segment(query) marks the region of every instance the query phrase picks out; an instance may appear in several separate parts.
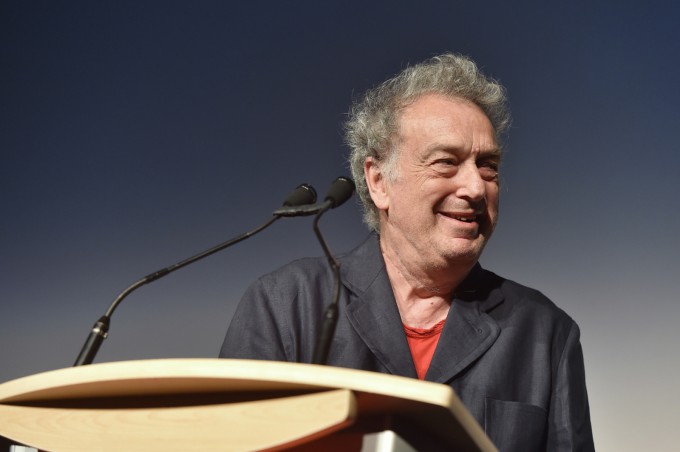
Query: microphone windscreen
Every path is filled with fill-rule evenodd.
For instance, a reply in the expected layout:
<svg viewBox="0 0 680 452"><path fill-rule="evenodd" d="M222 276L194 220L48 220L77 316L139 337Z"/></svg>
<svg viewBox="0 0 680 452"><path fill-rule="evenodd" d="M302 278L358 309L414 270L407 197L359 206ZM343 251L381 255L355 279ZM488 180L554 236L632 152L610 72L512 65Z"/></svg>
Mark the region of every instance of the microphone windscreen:
<svg viewBox="0 0 680 452"><path fill-rule="evenodd" d="M324 200L332 202L332 208L335 208L341 205L351 197L355 189L355 184L351 179L340 176L331 185Z"/></svg>
<svg viewBox="0 0 680 452"><path fill-rule="evenodd" d="M292 207L310 204L314 204L317 199L317 194L315 190L311 185L307 184L301 184L287 197L282 206L288 207Z"/></svg>

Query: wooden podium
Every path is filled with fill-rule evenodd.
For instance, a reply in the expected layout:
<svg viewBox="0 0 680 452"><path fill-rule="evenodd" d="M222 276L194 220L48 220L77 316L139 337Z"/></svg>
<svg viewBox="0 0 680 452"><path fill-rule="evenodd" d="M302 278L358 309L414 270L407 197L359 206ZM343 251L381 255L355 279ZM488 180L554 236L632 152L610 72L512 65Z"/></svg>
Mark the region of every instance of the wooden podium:
<svg viewBox="0 0 680 452"><path fill-rule="evenodd" d="M497 451L494 446L451 389L444 385L378 373L315 365L264 361L209 359L164 359L105 363L57 370L17 379L0 385L0 435L46 451L180 451L203 450L236 451L259 450L361 450L361 436L367 433L393 430L418 450Z"/></svg>

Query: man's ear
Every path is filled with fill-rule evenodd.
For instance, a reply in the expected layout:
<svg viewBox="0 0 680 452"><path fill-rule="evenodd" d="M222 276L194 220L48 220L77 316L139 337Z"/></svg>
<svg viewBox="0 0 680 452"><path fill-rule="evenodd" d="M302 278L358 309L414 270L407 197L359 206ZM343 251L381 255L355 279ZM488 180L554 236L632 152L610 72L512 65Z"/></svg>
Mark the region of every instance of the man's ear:
<svg viewBox="0 0 680 452"><path fill-rule="evenodd" d="M386 185L387 183L386 179L383 174L379 162L372 157L368 157L364 164L364 172L369 193L373 202L379 210L387 210L389 206L389 198Z"/></svg>

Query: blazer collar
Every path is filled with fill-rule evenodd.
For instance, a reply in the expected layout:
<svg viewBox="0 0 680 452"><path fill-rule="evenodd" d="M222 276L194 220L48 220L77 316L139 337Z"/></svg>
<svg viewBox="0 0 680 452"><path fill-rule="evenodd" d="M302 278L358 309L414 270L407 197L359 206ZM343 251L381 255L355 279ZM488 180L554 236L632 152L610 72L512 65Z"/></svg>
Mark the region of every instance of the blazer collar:
<svg viewBox="0 0 680 452"><path fill-rule="evenodd" d="M340 264L340 272L342 283L351 291L356 294L362 294L369 288L382 271L384 273L385 266L380 249L379 236L375 233L371 233L363 243L349 253L337 257Z"/></svg>
<svg viewBox="0 0 680 452"><path fill-rule="evenodd" d="M504 297L500 287L502 279L494 274L486 271L477 263L465 279L457 289L449 311L445 325L426 376L426 380L444 383L448 383L467 368L489 350L500 334L501 329L497 322L487 313L503 301Z"/></svg>
<svg viewBox="0 0 680 452"><path fill-rule="evenodd" d="M350 291L350 301L347 307L347 314L349 322L379 362L392 374L417 378L417 376L406 340L397 306L381 253L378 234L371 234L365 242L346 256L340 258L342 284Z"/></svg>
<svg viewBox="0 0 680 452"><path fill-rule="evenodd" d="M375 356L389 372L400 375L417 377L390 282L386 272L377 234L371 234L365 242L347 255L339 257L342 283L351 293L347 313L350 323ZM482 269L477 263L470 273L456 291L439 343L426 377L427 380L445 383L451 380L490 348L500 333L500 326L486 313L503 301L499 277Z"/></svg>

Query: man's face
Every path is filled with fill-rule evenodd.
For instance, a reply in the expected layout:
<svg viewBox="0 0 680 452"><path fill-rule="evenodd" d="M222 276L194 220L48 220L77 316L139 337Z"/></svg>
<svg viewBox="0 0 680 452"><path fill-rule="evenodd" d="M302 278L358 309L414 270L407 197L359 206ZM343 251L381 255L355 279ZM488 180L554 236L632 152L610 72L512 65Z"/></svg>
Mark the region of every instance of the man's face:
<svg viewBox="0 0 680 452"><path fill-rule="evenodd" d="M379 184L383 193L371 193L381 213L381 238L383 245L392 247L395 253L406 259L414 260L422 265L442 268L460 264L474 264L478 259L496 224L499 198L498 172L500 152L491 123L479 107L470 102L440 95L430 94L421 97L404 109L399 120L395 145L399 153L397 159L397 177L392 181L383 179ZM367 164L367 173L370 178L371 164Z"/></svg>

